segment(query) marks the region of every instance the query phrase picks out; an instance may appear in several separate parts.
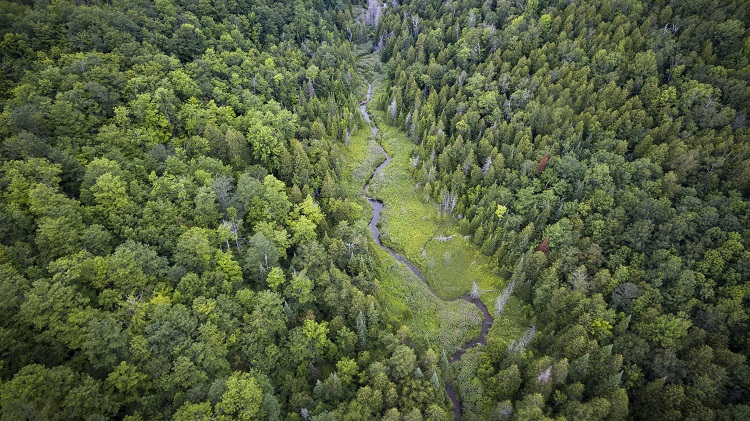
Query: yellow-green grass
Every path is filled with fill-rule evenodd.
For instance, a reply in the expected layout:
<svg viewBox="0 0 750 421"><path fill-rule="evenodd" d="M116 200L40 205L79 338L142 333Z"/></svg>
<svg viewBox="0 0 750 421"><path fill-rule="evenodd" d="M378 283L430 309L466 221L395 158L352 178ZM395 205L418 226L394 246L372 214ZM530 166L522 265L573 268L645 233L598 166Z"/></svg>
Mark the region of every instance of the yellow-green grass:
<svg viewBox="0 0 750 421"><path fill-rule="evenodd" d="M493 273L493 267L487 257L478 252L468 240L458 235L446 241L432 240L427 244L422 255L425 261L424 272L433 287L447 298L460 296L468 292L471 288L475 281L481 290L496 290L501 287L501 279Z"/></svg>
<svg viewBox="0 0 750 421"><path fill-rule="evenodd" d="M381 148L373 138L369 127L366 126L354 132L349 141L348 145L342 147L341 153L343 157L342 174L342 187L346 195L352 199L361 198L362 190L365 184L372 174L373 171L385 158ZM369 209L369 206L363 198L362 205ZM372 214L369 211L366 213L368 222Z"/></svg>
<svg viewBox="0 0 750 421"><path fill-rule="evenodd" d="M376 269L380 302L388 317L399 321L408 327L412 339L448 356L465 343L478 335L481 315L473 305L462 300L452 301L444 301L432 294L425 285L404 265L394 259L372 242L376 257Z"/></svg>
<svg viewBox="0 0 750 421"><path fill-rule="evenodd" d="M382 74L372 71L379 63L375 54L369 54L360 58L368 79L373 85L373 98L367 108L379 129L378 140L393 158L371 181L368 195L384 201L385 207L381 215L381 241L404 256L421 270L437 293L437 297L407 268L371 242L371 249L375 252L379 297L385 311L392 317L409 327L413 339L430 345L449 354L478 334L481 315L474 306L462 300L452 300L470 291L475 281L483 292L482 298L492 314L494 301L505 285L499 276L495 275L493 262L458 232L457 224L452 218L439 215L435 201L425 195L412 178L411 156L415 146L403 132L385 122L382 114L373 110L382 81ZM349 197L361 199L365 210L362 215L368 222L372 215L371 209L361 197L361 193L374 168L385 158L372 136L370 128L366 126L356 131L343 151L343 185ZM509 321L501 324L510 323L522 331L526 328ZM512 298L505 311L519 312L511 310ZM454 236L445 242L437 238ZM363 99L367 87L362 92Z"/></svg>
<svg viewBox="0 0 750 421"><path fill-rule="evenodd" d="M373 82L374 85L378 85L380 81L385 77L380 70L381 63L380 62L378 53L371 52L371 44L365 44L358 48L359 52L358 63L357 67L360 74L369 82ZM364 91L366 91L367 86L363 84ZM368 51L368 54L363 52Z"/></svg>
<svg viewBox="0 0 750 421"><path fill-rule="evenodd" d="M423 193L412 178L412 157L414 146L402 131L386 124L381 116L374 112L377 118L381 141L393 160L371 181L370 194L385 203L381 221L381 241L403 255L422 270L430 284L443 299L450 300L470 292L473 283L477 282L480 290L489 291L502 288L504 282L495 274L492 262L458 232L457 224L452 218L440 215L437 204ZM488 307L493 303L487 302Z"/></svg>

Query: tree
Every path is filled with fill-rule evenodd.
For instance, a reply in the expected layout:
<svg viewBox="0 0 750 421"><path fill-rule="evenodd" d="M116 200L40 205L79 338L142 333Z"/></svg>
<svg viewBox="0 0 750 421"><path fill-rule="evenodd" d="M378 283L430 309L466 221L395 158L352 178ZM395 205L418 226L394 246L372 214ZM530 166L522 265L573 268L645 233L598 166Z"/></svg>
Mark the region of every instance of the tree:
<svg viewBox="0 0 750 421"><path fill-rule="evenodd" d="M80 236L83 229L80 215L69 216L64 216L56 218L47 217L43 217L38 220L35 242L42 256L46 261L50 261L59 257L75 253L81 246Z"/></svg>
<svg viewBox="0 0 750 421"><path fill-rule="evenodd" d="M178 58L184 62L191 61L201 53L204 51L206 38L202 31L189 23L184 23L173 34L171 44Z"/></svg>
<svg viewBox="0 0 750 421"><path fill-rule="evenodd" d="M283 271L278 267L273 267L269 272L266 278L266 282L271 289L276 293L278 289L286 280Z"/></svg>
<svg viewBox="0 0 750 421"><path fill-rule="evenodd" d="M288 286L287 291L288 296L297 300L300 304L304 305L314 300L313 291L314 283L306 274L304 270L300 272L293 274Z"/></svg>
<svg viewBox="0 0 750 421"><path fill-rule="evenodd" d="M240 132L231 128L226 130L225 138L229 154L233 168L240 170L244 169L250 161L250 150L248 142L244 135Z"/></svg>
<svg viewBox="0 0 750 421"><path fill-rule="evenodd" d="M127 333L123 329L112 317L106 317L100 320L92 320L87 327L87 335L84 343L83 348L89 359L89 361L94 367L101 368L108 371L112 369L119 360L126 355L128 340Z"/></svg>
<svg viewBox="0 0 750 421"><path fill-rule="evenodd" d="M186 402L178 409L173 417L173 421L200 421L205 419L209 419L215 416L214 412L212 408L211 402L203 402L195 404L189 402Z"/></svg>
<svg viewBox="0 0 750 421"><path fill-rule="evenodd" d="M328 342L327 337L329 331L327 322L318 323L308 319L304 322L302 330L305 336L309 341L309 343L314 355L318 354L326 344Z"/></svg>
<svg viewBox="0 0 750 421"><path fill-rule="evenodd" d="M540 420L550 420L543 415L544 399L541 394L528 394L517 404L516 413L516 418L520 420L529 420L533 419Z"/></svg>
<svg viewBox="0 0 750 421"><path fill-rule="evenodd" d="M407 346L403 345L399 345L393 352L392 356L388 360L391 371L391 375L394 380L400 380L407 376L411 375L414 371L416 367L416 356L413 350Z"/></svg>
<svg viewBox="0 0 750 421"><path fill-rule="evenodd" d="M117 403L108 398L102 386L102 382L84 374L79 385L71 390L64 402L65 408L77 417L85 418L104 417L109 417L115 415L117 408Z"/></svg>
<svg viewBox="0 0 750 421"><path fill-rule="evenodd" d="M212 245L213 235L209 230L202 228L194 227L189 229L180 236L177 242L174 258L175 263L179 264L187 270L200 274L211 269L214 264L214 257L217 249Z"/></svg>
<svg viewBox="0 0 750 421"><path fill-rule="evenodd" d="M217 252L216 263L216 269L225 276L226 282L225 280L226 286L223 290L234 292L241 286L243 282L242 269L238 262L234 258L234 257L230 250L227 250L223 252Z"/></svg>
<svg viewBox="0 0 750 421"><path fill-rule="evenodd" d="M659 316L651 323L646 328L647 337L660 347L665 348L680 349L682 346L682 341L686 336L691 325L690 322L674 315L669 314Z"/></svg>
<svg viewBox="0 0 750 421"><path fill-rule="evenodd" d="M301 327L298 327L291 331L290 339L291 345L291 351L290 355L296 364L304 363L307 364L320 357L327 347L330 342L327 337L329 332L328 323L324 321L319 323L310 319L306 319Z"/></svg>
<svg viewBox="0 0 750 421"><path fill-rule="evenodd" d="M119 246L108 259L107 276L107 287L114 289L125 295L134 295L141 294L145 291L150 291L157 279L166 275L168 268L167 260L145 245L129 240Z"/></svg>
<svg viewBox="0 0 750 421"><path fill-rule="evenodd" d="M218 221L221 217L217 204L217 195L212 188L204 186L199 188L198 192L195 196L194 201L194 207L193 216L196 226L210 228L215 227Z"/></svg>
<svg viewBox="0 0 750 421"><path fill-rule="evenodd" d="M668 420L677 420L683 418L683 409L687 399L682 386L677 384L668 384L661 378L650 383L639 392L635 406L635 415L640 418L644 417L657 416L661 419Z"/></svg>
<svg viewBox="0 0 750 421"><path fill-rule="evenodd" d="M358 373L358 367L357 362L350 358L344 357L336 363L337 373L339 377L344 384L350 383Z"/></svg>
<svg viewBox="0 0 750 421"><path fill-rule="evenodd" d="M66 348L79 349L84 341L85 333L83 326L91 312L84 309L89 300L80 294L75 287L59 282L44 280L33 281L32 287L26 294L26 299L21 305L19 311L19 320L36 331L39 336L38 339L50 345L47 357L51 361L57 361L65 357L59 352L66 352ZM66 346L61 348L62 343Z"/></svg>
<svg viewBox="0 0 750 421"><path fill-rule="evenodd" d="M264 216L270 221L281 221L288 215L291 205L286 194L286 187L283 182L277 179L272 175L266 175L263 181L263 185L264 191L263 195L267 208L267 214Z"/></svg>
<svg viewBox="0 0 750 421"><path fill-rule="evenodd" d="M506 369L500 371L495 375L490 384L491 384L490 393L499 400L511 400L519 389L522 381L519 369L516 365L512 365Z"/></svg>
<svg viewBox="0 0 750 421"><path fill-rule="evenodd" d="M65 398L75 385L75 379L73 371L69 368L60 366L48 369L38 364L26 365L0 388L0 398L3 402L0 406L0 415L6 419L41 418L53 420L58 419L64 419L74 416L73 412L63 404Z"/></svg>
<svg viewBox="0 0 750 421"><path fill-rule="evenodd" d="M266 237L263 233L255 233L248 241L248 246L245 253L245 260L243 266L244 270L248 272L257 281L263 280L271 270L278 265L280 256L273 242Z"/></svg>
<svg viewBox="0 0 750 421"><path fill-rule="evenodd" d="M122 360L107 377L105 381L105 387L115 395L118 402L126 404L136 401L143 392L150 387L147 375L138 371L136 367Z"/></svg>
<svg viewBox="0 0 750 421"><path fill-rule="evenodd" d="M114 232L123 233L131 218L135 211L134 206L127 192L125 184L120 177L107 172L97 178L90 190L94 198L95 207L94 209L97 220Z"/></svg>
<svg viewBox="0 0 750 421"><path fill-rule="evenodd" d="M273 170L278 168L280 152L282 145L277 133L258 116L249 127L247 134L247 139L251 146L253 157L256 161L262 164L269 170Z"/></svg>
<svg viewBox="0 0 750 421"><path fill-rule="evenodd" d="M323 219L323 215L320 209L309 195L303 202L294 206L294 209L290 216L289 226L292 232L292 243L295 244L305 243L315 238L315 230L317 226Z"/></svg>
<svg viewBox="0 0 750 421"><path fill-rule="evenodd" d="M226 390L222 396L220 402L216 404L215 410L220 419L252 420L263 416L261 409L263 394L261 389L254 378L249 373L235 372L227 379Z"/></svg>

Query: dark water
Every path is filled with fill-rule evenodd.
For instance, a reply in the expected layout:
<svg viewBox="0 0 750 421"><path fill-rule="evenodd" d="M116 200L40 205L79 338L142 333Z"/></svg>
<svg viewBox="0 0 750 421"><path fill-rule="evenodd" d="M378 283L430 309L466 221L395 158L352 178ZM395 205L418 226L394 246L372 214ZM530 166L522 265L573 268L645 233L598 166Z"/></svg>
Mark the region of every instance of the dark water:
<svg viewBox="0 0 750 421"><path fill-rule="evenodd" d="M381 201L367 197L367 191L370 185L368 180L363 190L363 194L372 208L373 216L369 226L376 244L391 255L395 259L404 264L425 284L433 295L438 296L436 292L429 284L421 271L405 258L388 247L383 245L380 240L380 229L378 225L384 205ZM478 299L473 299L470 294L466 294L458 299L473 303L483 313L483 319L480 334L477 338L466 343L458 350L448 357L448 362L452 363L460 359L467 350L477 345L486 345L486 337L493 320L486 306ZM450 382L446 381L446 392L453 404L454 420L462 420L461 405L457 393ZM372 87L369 83L366 99L360 103L359 109L364 118L371 126L373 137L377 136L378 128L373 124L365 105L371 100ZM380 147L386 158L374 171L370 179L374 178L391 160L390 156L381 145Z"/></svg>

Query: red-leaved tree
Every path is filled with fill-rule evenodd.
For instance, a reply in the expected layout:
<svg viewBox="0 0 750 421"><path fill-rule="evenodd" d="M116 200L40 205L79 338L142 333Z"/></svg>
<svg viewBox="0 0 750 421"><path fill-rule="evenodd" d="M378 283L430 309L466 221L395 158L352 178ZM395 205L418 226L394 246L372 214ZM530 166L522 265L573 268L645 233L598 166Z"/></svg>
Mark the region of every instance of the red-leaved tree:
<svg viewBox="0 0 750 421"><path fill-rule="evenodd" d="M545 154L540 161L538 168L538 172L541 174L544 170L546 166L548 157L548 153L545 153Z"/></svg>
<svg viewBox="0 0 750 421"><path fill-rule="evenodd" d="M542 242L538 245L535 251L540 252L547 254L549 250L548 243L550 238L546 237L545 237Z"/></svg>

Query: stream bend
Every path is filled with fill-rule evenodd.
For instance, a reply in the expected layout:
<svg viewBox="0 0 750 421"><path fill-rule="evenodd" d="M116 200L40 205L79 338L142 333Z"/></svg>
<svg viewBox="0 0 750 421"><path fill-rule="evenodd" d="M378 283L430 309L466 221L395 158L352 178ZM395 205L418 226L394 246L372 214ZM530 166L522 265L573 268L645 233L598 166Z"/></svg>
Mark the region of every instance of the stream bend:
<svg viewBox="0 0 750 421"><path fill-rule="evenodd" d="M381 243L379 223L384 203L366 195L371 181L391 160L391 156L379 145L386 158L381 164L377 166L363 188L362 196L367 200L373 211L373 216L369 225L375 243L398 261L406 265L414 275L424 283L432 294L439 298L435 290L430 286L422 272L404 257ZM468 293L456 299L467 301L476 306L484 314L479 337L466 343L448 358L448 362L452 363L460 359L467 350L477 345L486 345L486 337L493 320L486 306L479 299L475 299ZM456 392L450 382L446 380L445 388L453 406L454 420L458 421L462 419L461 405ZM366 109L366 104L370 101L372 92L372 85L368 83L366 99L359 104L360 112L371 128L373 137L377 137L378 127L373 123L369 114Z"/></svg>

